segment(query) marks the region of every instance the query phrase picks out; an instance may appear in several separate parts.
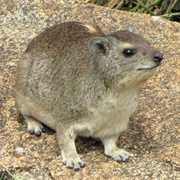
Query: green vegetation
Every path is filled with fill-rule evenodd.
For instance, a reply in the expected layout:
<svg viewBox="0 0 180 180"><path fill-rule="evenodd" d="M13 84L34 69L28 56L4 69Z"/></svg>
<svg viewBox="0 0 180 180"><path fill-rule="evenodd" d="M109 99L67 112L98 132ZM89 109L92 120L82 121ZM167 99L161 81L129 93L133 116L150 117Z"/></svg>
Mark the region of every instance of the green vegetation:
<svg viewBox="0 0 180 180"><path fill-rule="evenodd" d="M178 0L85 0L86 2L95 4L107 7L112 8L119 10L131 11L132 12L144 13L156 16L160 16L168 19L174 21L180 21L180 1Z"/></svg>
<svg viewBox="0 0 180 180"><path fill-rule="evenodd" d="M16 180L16 179L8 170L4 170L0 176L0 180L4 180L6 176L6 180L8 175L8 180L11 180L9 178L10 176L12 180Z"/></svg>

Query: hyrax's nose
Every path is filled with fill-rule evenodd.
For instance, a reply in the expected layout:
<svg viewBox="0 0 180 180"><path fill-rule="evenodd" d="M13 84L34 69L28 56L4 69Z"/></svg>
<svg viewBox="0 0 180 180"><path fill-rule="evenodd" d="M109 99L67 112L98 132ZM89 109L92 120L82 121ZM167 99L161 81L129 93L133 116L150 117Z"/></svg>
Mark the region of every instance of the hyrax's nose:
<svg viewBox="0 0 180 180"><path fill-rule="evenodd" d="M154 62L159 63L163 60L163 54L159 51L155 51L154 54L154 60L153 58Z"/></svg>

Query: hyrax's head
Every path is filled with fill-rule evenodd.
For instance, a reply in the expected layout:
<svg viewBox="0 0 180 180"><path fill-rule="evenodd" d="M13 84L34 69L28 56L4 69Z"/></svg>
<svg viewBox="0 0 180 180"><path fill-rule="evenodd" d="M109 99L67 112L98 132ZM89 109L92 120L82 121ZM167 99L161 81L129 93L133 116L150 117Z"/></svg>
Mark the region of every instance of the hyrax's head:
<svg viewBox="0 0 180 180"><path fill-rule="evenodd" d="M153 75L157 66L159 66L163 58L163 54L159 51L151 46L150 43L141 37L131 32L127 31L119 31L112 34L108 35L104 37L95 37L89 40L89 48L94 57L93 66L97 69L107 85L108 86L120 86L139 85Z"/></svg>

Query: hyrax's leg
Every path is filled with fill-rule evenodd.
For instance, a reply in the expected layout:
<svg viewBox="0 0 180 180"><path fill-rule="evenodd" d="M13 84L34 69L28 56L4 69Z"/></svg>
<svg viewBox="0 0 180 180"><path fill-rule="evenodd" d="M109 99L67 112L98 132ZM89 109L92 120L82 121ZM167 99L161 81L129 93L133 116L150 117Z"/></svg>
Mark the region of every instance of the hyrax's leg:
<svg viewBox="0 0 180 180"><path fill-rule="evenodd" d="M75 145L76 133L75 131L74 133L74 128L68 127L61 124L63 123L58 123L56 127L56 130L57 138L61 151L62 158L62 162L69 168L73 168L75 170L79 170L80 168L85 166L85 163L82 161L77 153Z"/></svg>
<svg viewBox="0 0 180 180"><path fill-rule="evenodd" d="M36 134L34 135L40 136L43 131L45 131L45 130L43 126L39 121L34 118L30 116L26 116L26 114L24 117L27 124L27 130L32 134Z"/></svg>
<svg viewBox="0 0 180 180"><path fill-rule="evenodd" d="M123 149L119 149L116 144L118 137L119 136L109 136L111 137L106 137L101 139L104 145L105 153L106 155L111 157L118 162L125 161L127 161L129 158L130 154L124 150Z"/></svg>

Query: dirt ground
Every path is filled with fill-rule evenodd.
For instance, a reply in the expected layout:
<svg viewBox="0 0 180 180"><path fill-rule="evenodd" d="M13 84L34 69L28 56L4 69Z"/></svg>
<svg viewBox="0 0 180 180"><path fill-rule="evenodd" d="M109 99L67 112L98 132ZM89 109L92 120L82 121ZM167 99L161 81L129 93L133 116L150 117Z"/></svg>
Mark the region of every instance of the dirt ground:
<svg viewBox="0 0 180 180"><path fill-rule="evenodd" d="M180 24L175 22L170 22L166 20L153 18L147 15L118 11L86 4L80 1L70 0L66 1L58 0L28 0L24 1L8 0L2 0L0 7L0 175L6 168L15 176L17 180L48 180L71 179L118 179L127 180L138 179L146 180L150 179L169 180L176 180L180 179ZM118 163L103 154L103 147L100 141L89 139L79 138L76 143L78 152L86 163L86 167L77 172L67 169L61 162L60 152L55 137L55 133L49 130L40 137L36 137L27 133L25 124L20 116L18 115L13 97L16 71L16 66L19 58L25 49L29 41L45 28L61 22L73 20L92 23L96 23L107 33L122 29L126 29L129 25L133 27L137 33L143 36L147 39L156 47L164 53L164 59L156 74L148 81L143 86L139 105L137 110L131 118L128 130L120 135L118 145L131 153L131 157L129 161L125 163ZM6 175L5 179L12 179Z"/></svg>

